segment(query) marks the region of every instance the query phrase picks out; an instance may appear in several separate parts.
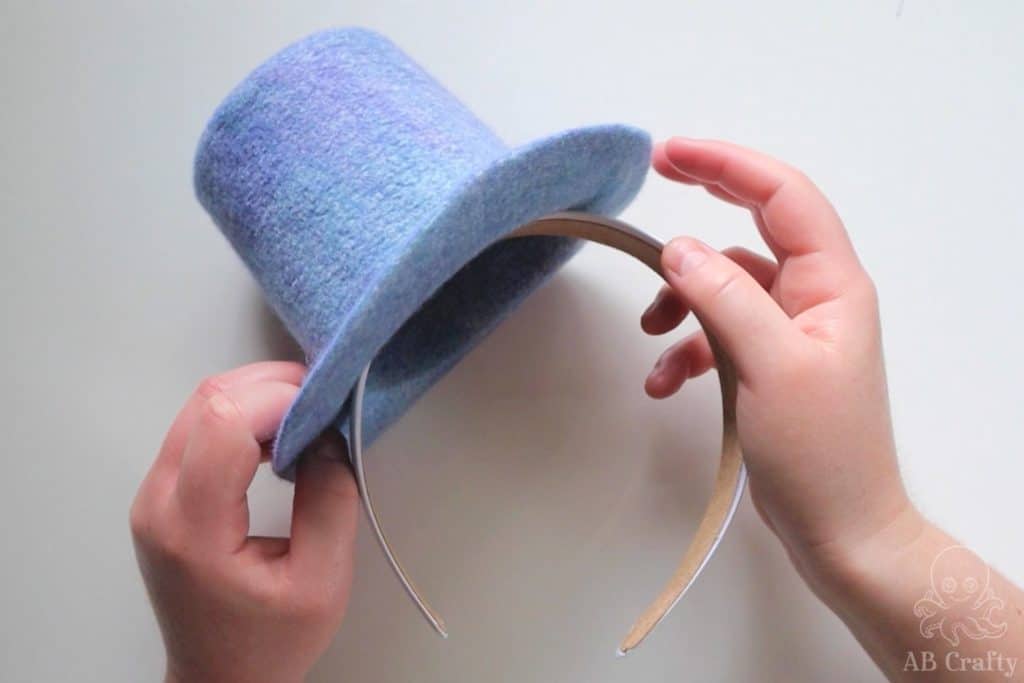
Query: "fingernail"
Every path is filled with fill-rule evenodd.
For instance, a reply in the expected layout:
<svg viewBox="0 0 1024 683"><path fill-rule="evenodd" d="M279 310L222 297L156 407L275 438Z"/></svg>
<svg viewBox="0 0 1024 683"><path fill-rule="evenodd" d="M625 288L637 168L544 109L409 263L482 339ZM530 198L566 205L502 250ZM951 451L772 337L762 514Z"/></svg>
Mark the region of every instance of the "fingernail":
<svg viewBox="0 0 1024 683"><path fill-rule="evenodd" d="M694 240L676 240L669 243L666 248L665 265L676 274L681 276L697 268L707 260L707 253L702 245Z"/></svg>

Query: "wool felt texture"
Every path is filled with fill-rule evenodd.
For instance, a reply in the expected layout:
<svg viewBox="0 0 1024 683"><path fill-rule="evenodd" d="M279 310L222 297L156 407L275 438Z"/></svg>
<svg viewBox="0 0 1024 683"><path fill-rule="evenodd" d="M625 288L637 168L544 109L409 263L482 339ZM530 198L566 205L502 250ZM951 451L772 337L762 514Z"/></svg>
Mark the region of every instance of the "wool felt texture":
<svg viewBox="0 0 1024 683"><path fill-rule="evenodd" d="M275 472L289 479L304 448L332 423L348 438L348 397L364 365L374 358L364 403L363 441L367 445L574 253L582 242L571 238L539 236L500 241L517 227L549 213L572 209L613 216L626 206L641 188L649 164L650 138L645 132L626 125L600 125L565 131L520 147L509 148L454 96L384 36L364 29L344 28L316 33L284 49L249 74L217 108L201 137L195 159L194 180L198 198L260 284L266 299L306 353L309 371L277 434L272 461Z"/></svg>

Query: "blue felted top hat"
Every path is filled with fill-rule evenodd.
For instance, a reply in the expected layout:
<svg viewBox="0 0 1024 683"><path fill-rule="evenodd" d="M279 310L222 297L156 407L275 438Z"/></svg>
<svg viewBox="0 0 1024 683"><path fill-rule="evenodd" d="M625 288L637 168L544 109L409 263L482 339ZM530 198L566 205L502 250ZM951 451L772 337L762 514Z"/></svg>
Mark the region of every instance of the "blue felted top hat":
<svg viewBox="0 0 1024 683"><path fill-rule="evenodd" d="M638 192L649 164L650 140L645 132L617 124L569 130L521 147L509 148L442 86L387 39L371 31L349 28L317 33L282 50L246 77L216 110L200 141L195 161L195 185L199 199L258 280L267 299L307 355L310 370L276 437L273 470L289 478L301 451L333 422L347 436L347 398L362 368L374 358L364 402L363 440L368 444L523 299L576 251L580 243L570 238L538 236L501 241L517 227L550 213L569 209L609 215L619 212Z"/></svg>

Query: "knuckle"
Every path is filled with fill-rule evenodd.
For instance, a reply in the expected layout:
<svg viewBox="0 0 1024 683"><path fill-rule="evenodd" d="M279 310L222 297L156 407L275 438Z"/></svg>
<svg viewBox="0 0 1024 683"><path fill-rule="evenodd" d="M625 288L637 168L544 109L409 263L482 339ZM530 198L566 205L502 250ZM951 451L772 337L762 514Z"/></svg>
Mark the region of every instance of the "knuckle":
<svg viewBox="0 0 1024 683"><path fill-rule="evenodd" d="M731 268L722 268L716 275L716 276L709 286L709 297L712 301L721 300L732 296L741 286L742 275L738 270Z"/></svg>
<svg viewBox="0 0 1024 683"><path fill-rule="evenodd" d="M800 169L792 166L785 165L784 184L800 193L805 193L812 190L817 190L817 186L807 173Z"/></svg>
<svg viewBox="0 0 1024 683"><path fill-rule="evenodd" d="M224 392L226 385L220 375L211 375L201 380L195 391L197 395L207 400L216 395Z"/></svg>
<svg viewBox="0 0 1024 683"><path fill-rule="evenodd" d="M166 512L163 508L162 501L159 495L155 493L152 484L144 483L140 488L132 502L129 511L129 527L133 538L137 542L153 548L163 545L168 533L166 519Z"/></svg>
<svg viewBox="0 0 1024 683"><path fill-rule="evenodd" d="M165 526L153 541L152 548L164 562L176 566L185 566L190 564L190 552L188 540L185 535Z"/></svg>
<svg viewBox="0 0 1024 683"><path fill-rule="evenodd" d="M152 528L151 517L144 501L140 493L136 496L131 505L129 511L129 526L133 537L139 540L147 539L152 533Z"/></svg>
<svg viewBox="0 0 1024 683"><path fill-rule="evenodd" d="M815 184L808 174L802 170L794 167L790 167L792 176L792 182L800 187L809 188L816 188Z"/></svg>
<svg viewBox="0 0 1024 683"><path fill-rule="evenodd" d="M132 533L137 546L149 557L158 561L162 564L176 566L185 566L189 560L189 545L185 535L175 530L172 526L161 520L159 515L144 512L135 515L134 508L131 518Z"/></svg>
<svg viewBox="0 0 1024 683"><path fill-rule="evenodd" d="M671 248L685 249L691 246L693 242L693 239L685 236L676 236L671 238L666 245L666 249Z"/></svg>
<svg viewBox="0 0 1024 683"><path fill-rule="evenodd" d="M208 396L203 406L201 415L203 420L208 423L225 423L230 424L239 421L243 416L241 409L236 401L223 391L217 391Z"/></svg>
<svg viewBox="0 0 1024 683"><path fill-rule="evenodd" d="M862 271L855 279L852 285L852 289L860 300L874 309L877 309L879 305L879 298L877 286L873 280L866 272Z"/></svg>
<svg viewBox="0 0 1024 683"><path fill-rule="evenodd" d="M189 563L194 540L188 530L184 525L173 501L157 495L147 494L141 489L129 510L129 522L133 540L137 549L149 558L164 564L183 566Z"/></svg>

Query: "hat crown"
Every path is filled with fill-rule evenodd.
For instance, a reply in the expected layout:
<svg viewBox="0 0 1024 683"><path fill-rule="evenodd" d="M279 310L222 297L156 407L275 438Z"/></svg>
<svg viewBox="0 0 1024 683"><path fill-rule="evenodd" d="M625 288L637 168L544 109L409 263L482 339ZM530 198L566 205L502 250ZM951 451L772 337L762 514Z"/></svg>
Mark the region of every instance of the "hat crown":
<svg viewBox="0 0 1024 683"><path fill-rule="evenodd" d="M435 217L456 187L508 151L502 141L458 100L390 41L372 31L348 28L318 33L284 49L250 74L216 110L201 139L195 160L195 183L199 199L259 281L267 299L309 357L315 357L359 297L376 268L386 267L386 256Z"/></svg>

